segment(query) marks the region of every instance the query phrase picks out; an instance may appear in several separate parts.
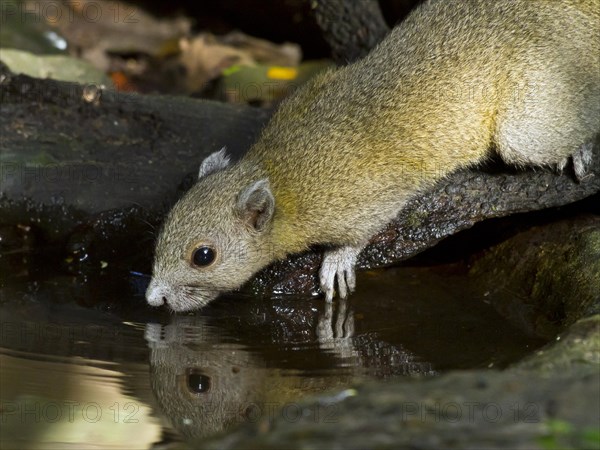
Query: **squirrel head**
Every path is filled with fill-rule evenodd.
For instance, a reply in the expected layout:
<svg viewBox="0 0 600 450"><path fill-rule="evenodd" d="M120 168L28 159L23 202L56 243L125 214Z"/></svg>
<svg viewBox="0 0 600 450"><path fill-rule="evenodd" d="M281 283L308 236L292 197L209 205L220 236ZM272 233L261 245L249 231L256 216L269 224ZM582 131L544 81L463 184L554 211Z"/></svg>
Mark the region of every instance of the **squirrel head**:
<svg viewBox="0 0 600 450"><path fill-rule="evenodd" d="M275 206L275 200L271 191L268 179L257 176L250 181L248 176L241 176L236 167L229 167L229 161L224 148L205 159L200 168L198 181L173 208L166 219L157 241L152 279L146 293L146 299L150 305L159 306L165 303L174 311L187 311L203 307L221 293L237 289L254 274L273 259L270 255L270 237Z"/></svg>

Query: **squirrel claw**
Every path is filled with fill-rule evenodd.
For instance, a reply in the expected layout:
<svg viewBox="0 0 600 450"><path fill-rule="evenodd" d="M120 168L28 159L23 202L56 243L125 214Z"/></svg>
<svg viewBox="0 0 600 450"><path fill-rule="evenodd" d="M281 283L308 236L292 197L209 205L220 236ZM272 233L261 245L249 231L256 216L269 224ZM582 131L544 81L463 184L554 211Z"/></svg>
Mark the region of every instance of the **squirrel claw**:
<svg viewBox="0 0 600 450"><path fill-rule="evenodd" d="M337 278L338 296L343 299L347 298L348 294L353 292L356 286L355 267L358 255L363 247L357 247L347 246L326 252L324 256L320 271L320 285L322 290L325 294L325 298L327 302L333 301L336 279Z"/></svg>
<svg viewBox="0 0 600 450"><path fill-rule="evenodd" d="M587 174L592 161L593 155L593 143L588 143L583 145L572 155L574 170L577 181L581 182L590 175Z"/></svg>

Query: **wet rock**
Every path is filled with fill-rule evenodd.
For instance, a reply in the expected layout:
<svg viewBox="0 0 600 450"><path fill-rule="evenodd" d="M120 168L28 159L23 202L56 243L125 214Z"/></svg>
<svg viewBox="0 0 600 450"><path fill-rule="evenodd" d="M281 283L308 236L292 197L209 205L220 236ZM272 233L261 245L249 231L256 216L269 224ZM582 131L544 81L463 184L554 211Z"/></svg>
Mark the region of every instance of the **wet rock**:
<svg viewBox="0 0 600 450"><path fill-rule="evenodd" d="M523 448L533 449L552 448L591 448L597 444L597 402L593 397L600 395L600 377L596 375L576 379L562 377L531 382L522 376L512 373L482 372L467 372L454 374L420 383L390 383L383 385L372 384L358 387L350 397L336 404L335 412L327 418L318 416L324 405L319 400L302 404L302 414L293 422L282 419L243 428L224 438L211 441L200 448L305 449L330 448L349 449L372 448L414 448L427 449L450 448L508 449ZM577 408L572 407L573 399L577 399Z"/></svg>
<svg viewBox="0 0 600 450"><path fill-rule="evenodd" d="M484 284L491 287L490 298L495 299L495 308L523 327L530 327L535 334L551 337L580 318L600 313L600 216L585 216L532 228L490 249L481 259L474 261L470 274Z"/></svg>
<svg viewBox="0 0 600 450"><path fill-rule="evenodd" d="M35 236L30 226L18 225L8 225L4 226L0 224L0 253L5 254L15 252L23 252L35 245Z"/></svg>
<svg viewBox="0 0 600 450"><path fill-rule="evenodd" d="M122 266L124 260L130 265L136 265L149 271L151 258L158 225L155 215L140 207L134 206L130 208L112 210L88 217L75 227L68 237L64 249L65 260L71 272L81 272L113 266Z"/></svg>
<svg viewBox="0 0 600 450"><path fill-rule="evenodd" d="M593 316L581 319L574 323L566 332L562 333L555 338L554 342L537 351L532 355L524 359L514 366L515 371L534 371L544 377L555 377L559 374L571 373L581 375L598 373L600 365L600 315Z"/></svg>

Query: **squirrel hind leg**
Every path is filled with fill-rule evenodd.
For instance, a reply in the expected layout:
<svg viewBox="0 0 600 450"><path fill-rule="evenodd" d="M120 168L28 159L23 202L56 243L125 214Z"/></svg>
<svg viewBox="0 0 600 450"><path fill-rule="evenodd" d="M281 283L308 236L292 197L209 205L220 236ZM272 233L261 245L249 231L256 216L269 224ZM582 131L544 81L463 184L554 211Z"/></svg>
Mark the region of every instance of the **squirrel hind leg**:
<svg viewBox="0 0 600 450"><path fill-rule="evenodd" d="M496 149L505 162L519 166L558 166L559 170L564 167L565 159L577 160L578 179L589 164L583 161L582 144L589 141L598 131L598 118L600 114L600 86L595 78L588 83L581 82L580 65L574 63L570 66L559 68L553 74L546 70L525 74L524 80L509 80L507 86L527 86L522 90L513 91L507 88L506 95L499 99L493 139ZM585 157L589 159L590 148L584 147Z"/></svg>
<svg viewBox="0 0 600 450"><path fill-rule="evenodd" d="M591 164L593 144L582 144L582 136L589 137L592 133L591 129L586 128L586 124L579 123L575 120L567 121L561 125L552 124L548 118L532 115L528 117L519 116L504 120L500 123L494 139L497 152L506 163L521 166L555 166L560 173L567 165L570 158L574 161L577 179L581 179Z"/></svg>
<svg viewBox="0 0 600 450"><path fill-rule="evenodd" d="M356 285L355 268L358 256L365 246L345 246L325 252L319 274L321 288L324 293L327 302L331 302L334 296L336 281L337 280L338 293L339 297L343 299L347 298L348 294L353 292Z"/></svg>

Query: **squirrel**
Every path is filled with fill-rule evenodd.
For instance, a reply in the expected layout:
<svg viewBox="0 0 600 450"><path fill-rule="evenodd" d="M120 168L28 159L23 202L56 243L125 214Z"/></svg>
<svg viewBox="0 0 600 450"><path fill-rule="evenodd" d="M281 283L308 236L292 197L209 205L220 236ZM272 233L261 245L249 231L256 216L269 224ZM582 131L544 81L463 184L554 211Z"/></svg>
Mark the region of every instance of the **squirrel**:
<svg viewBox="0 0 600 450"><path fill-rule="evenodd" d="M157 240L152 280L145 296L150 306L168 305L174 312L201 308L222 293L236 289L269 263L320 244L328 245L319 274L321 288L330 302L336 293L343 299L355 288L355 267L358 255L372 237L397 215L409 199L453 171L482 163L495 152L507 163L518 166L545 166L563 169L571 158L577 179L583 179L592 158L593 143L600 129L600 0L475 0L464 1L430 0L420 5L366 57L351 64L318 74L282 103L253 146L239 162L231 165L224 149L210 155L202 162L197 182L170 211Z"/></svg>

